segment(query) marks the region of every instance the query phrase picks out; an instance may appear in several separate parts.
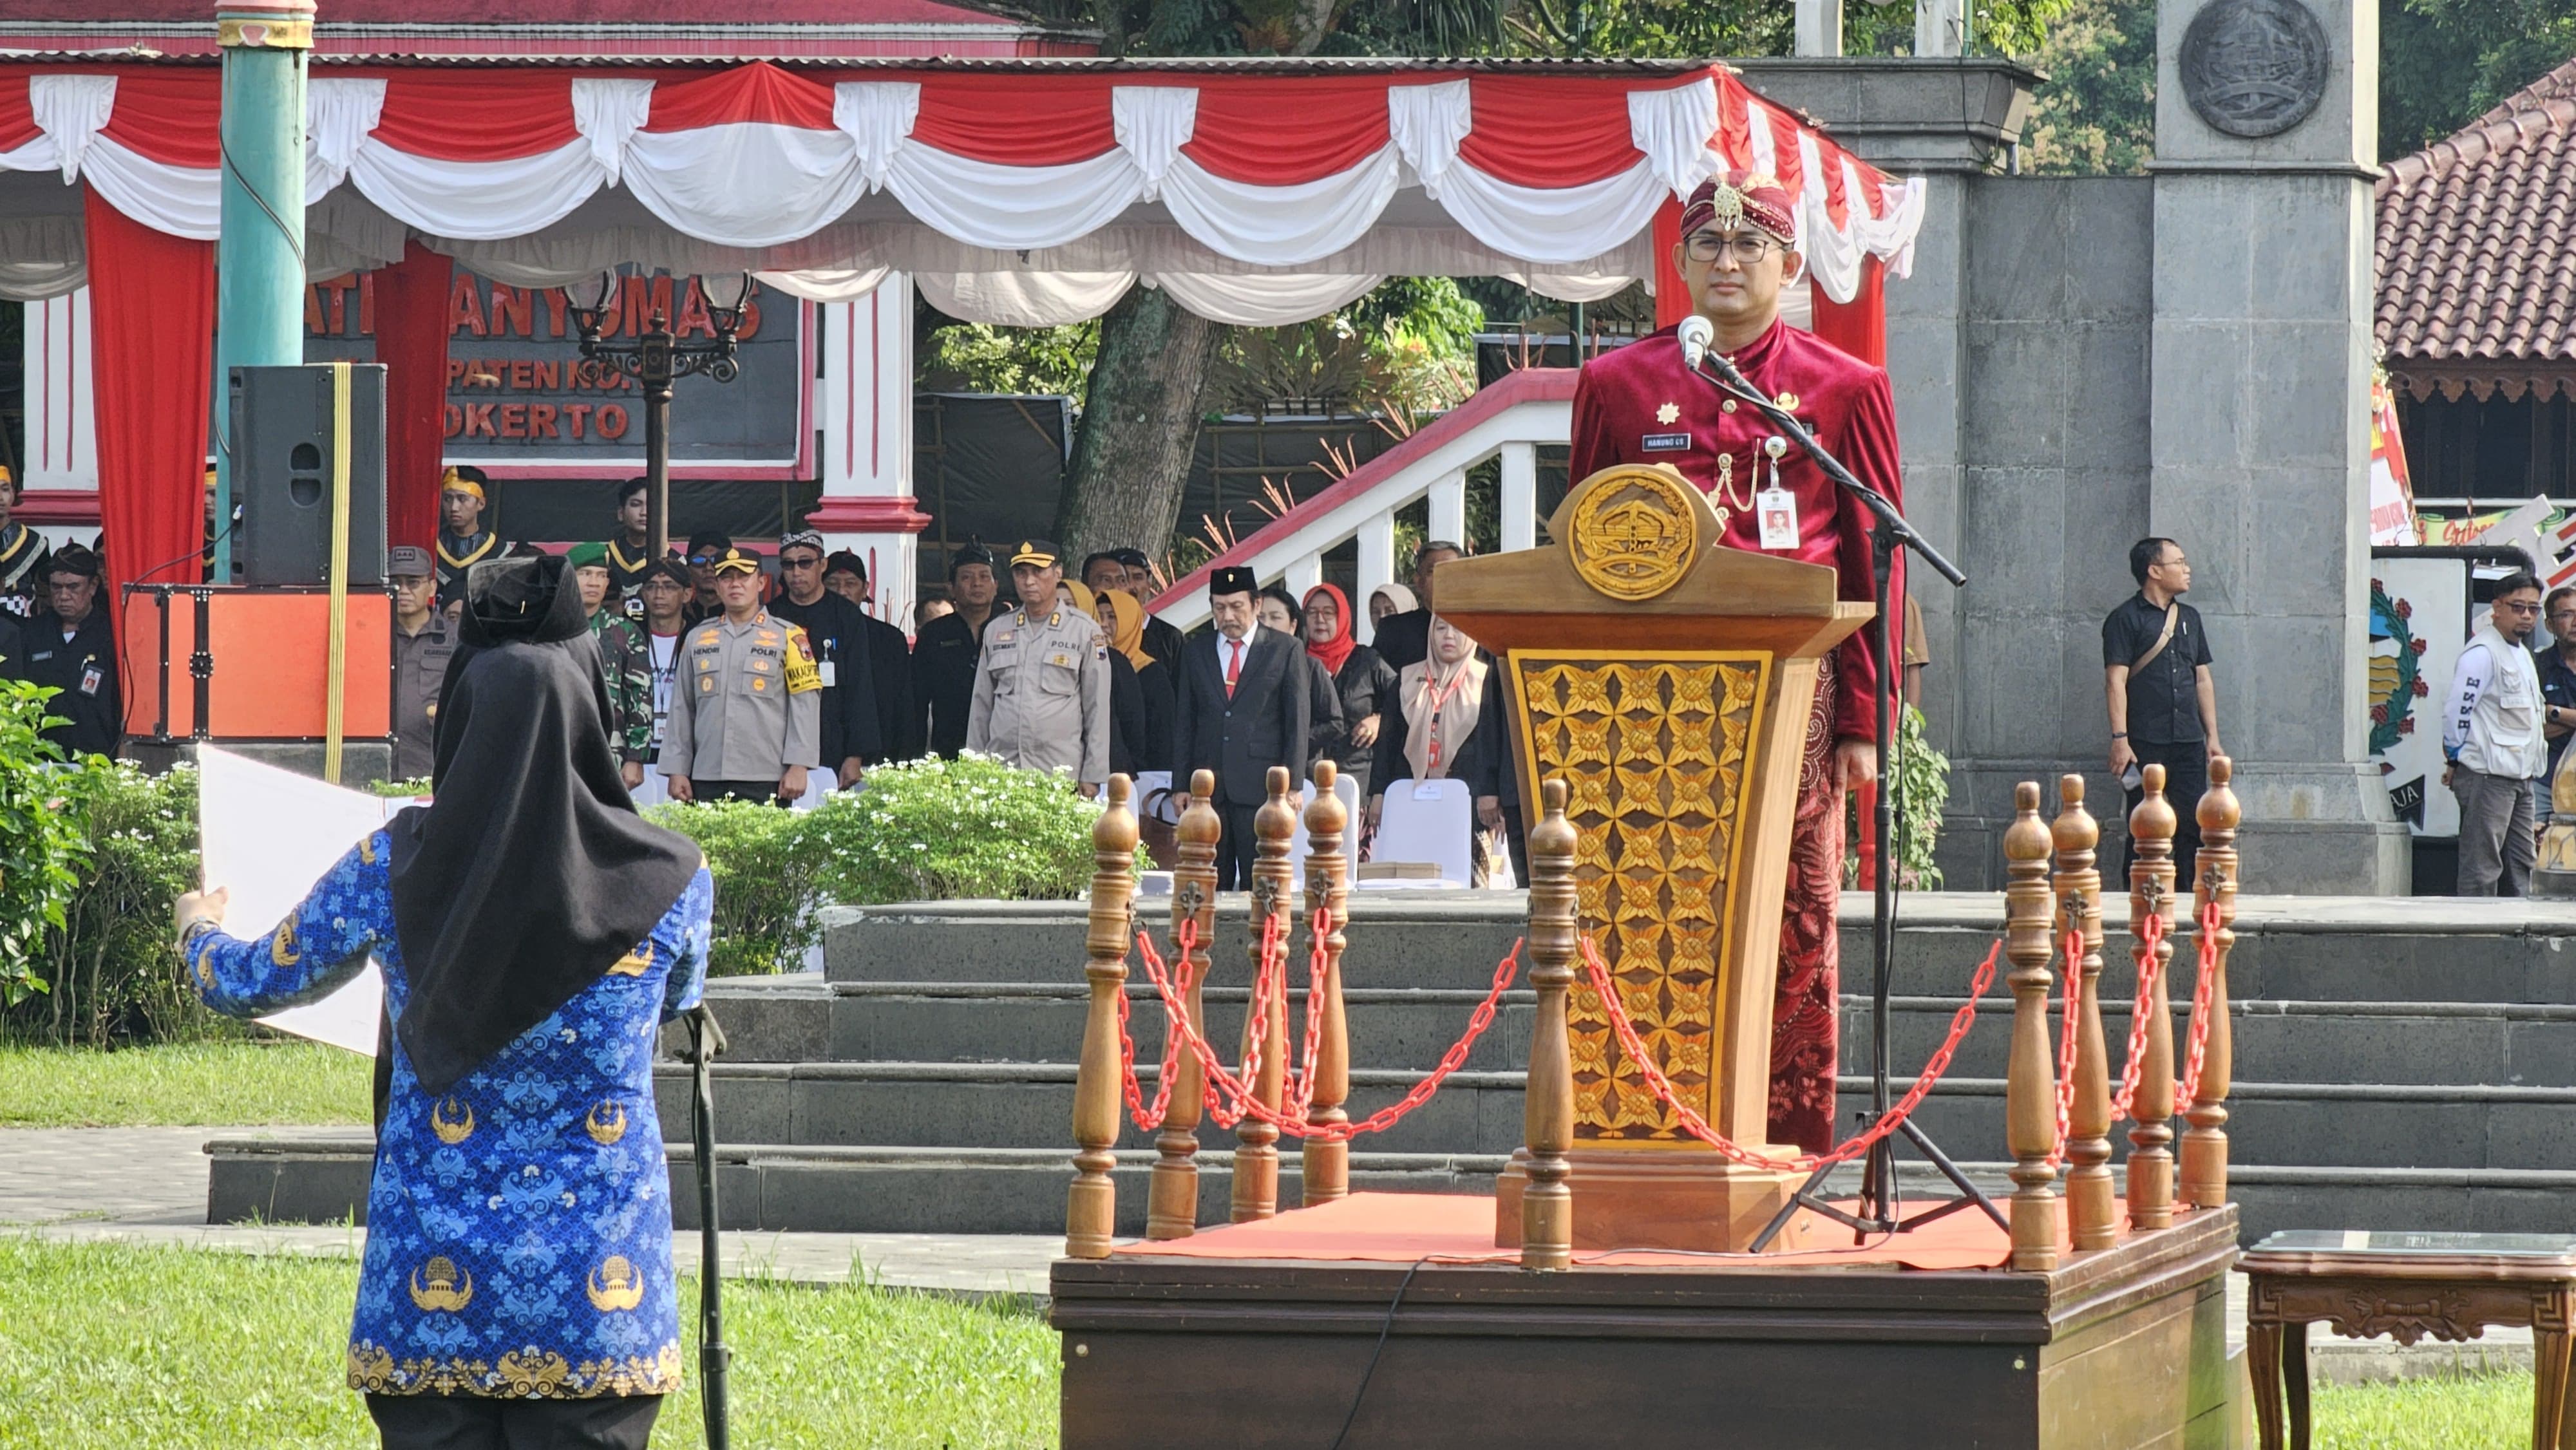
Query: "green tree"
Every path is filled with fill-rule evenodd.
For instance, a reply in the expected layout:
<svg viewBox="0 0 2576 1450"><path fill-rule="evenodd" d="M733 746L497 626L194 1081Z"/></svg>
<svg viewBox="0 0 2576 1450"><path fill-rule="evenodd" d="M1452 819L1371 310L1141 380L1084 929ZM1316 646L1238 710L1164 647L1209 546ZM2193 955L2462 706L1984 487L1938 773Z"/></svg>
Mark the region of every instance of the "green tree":
<svg viewBox="0 0 2576 1450"><path fill-rule="evenodd" d="M2023 164L2034 172L2062 174L2143 174L2153 151L2156 66L2156 0L2074 0L2039 44L2019 57L2047 78L2037 89L2023 141Z"/></svg>
<svg viewBox="0 0 2576 1450"><path fill-rule="evenodd" d="M2476 117L2576 55L2576 0L2381 0L2380 154L2383 161L2406 155L2471 123Z"/></svg>

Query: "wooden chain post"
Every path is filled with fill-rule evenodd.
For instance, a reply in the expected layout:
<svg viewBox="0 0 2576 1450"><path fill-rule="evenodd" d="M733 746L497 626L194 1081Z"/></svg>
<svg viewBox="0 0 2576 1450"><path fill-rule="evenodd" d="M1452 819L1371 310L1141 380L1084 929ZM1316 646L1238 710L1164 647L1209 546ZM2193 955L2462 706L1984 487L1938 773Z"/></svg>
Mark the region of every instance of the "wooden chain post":
<svg viewBox="0 0 2576 1450"><path fill-rule="evenodd" d="M1124 774L1110 778L1108 806L1093 828L1095 871L1090 891L1086 973L1090 994L1073 1114L1076 1176L1068 1193L1066 1254L1073 1259L1103 1259L1111 1252L1116 1206L1112 1173L1122 1112L1123 1080L1118 1012L1127 977L1126 956L1131 936L1130 900L1134 887L1133 856L1138 840L1138 823L1129 805L1131 784Z"/></svg>
<svg viewBox="0 0 2576 1450"><path fill-rule="evenodd" d="M1191 781L1189 799L1178 823L1172 922L1175 960L1171 967L1188 983L1181 1006L1192 1029L1204 1032L1203 991L1215 921L1216 857L1222 819L1212 805L1213 773L1201 769ZM1174 1085L1156 1137L1157 1157L1151 1175L1146 1237L1159 1240L1192 1235L1198 1214L1197 1131L1204 1108L1205 1071L1194 1051L1180 1051ZM1181 950L1184 922L1195 923L1195 934L1186 951Z"/></svg>
<svg viewBox="0 0 2576 1450"><path fill-rule="evenodd" d="M2169 938L2156 946L2154 985L2147 995L2145 1036L2131 1108L2130 1154L2127 1160L2127 1199L2131 1226L2140 1230L2169 1228L2173 1222L2174 1174L2172 1118L2175 1110L2175 1061L2170 1009L2170 963L2174 952ZM2168 935L2174 927L2175 866L2171 855L2178 817L2165 797L2166 769L2161 763L2143 766L2141 803L2130 813L2131 865L2131 936L2142 940L2148 919L2159 917Z"/></svg>
<svg viewBox="0 0 2576 1450"><path fill-rule="evenodd" d="M1528 946L1537 1007L1525 1091L1526 1185L1521 1199L1521 1265L1529 1270L1562 1270L1570 1268L1572 1215L1568 1153L1572 1144L1574 1105L1567 1013L1578 953L1577 832L1566 816L1570 787L1559 778L1543 785L1544 818L1526 838L1530 868Z"/></svg>
<svg viewBox="0 0 2576 1450"><path fill-rule="evenodd" d="M1346 1123L1349 1082L1349 1047L1342 978L1350 890L1344 834L1350 815L1335 790L1339 767L1324 758L1313 765L1315 798L1304 813L1308 839L1305 906L1309 916L1320 909L1326 913L1326 928L1320 943L1326 960L1318 1010L1322 1016L1307 1122L1320 1126ZM1349 1142L1307 1139L1303 1147L1302 1204L1310 1207L1348 1197Z"/></svg>
<svg viewBox="0 0 2576 1450"><path fill-rule="evenodd" d="M2181 1143L2181 1192L2194 1208L2218 1208L2227 1202L2227 1098L2231 1089L2232 1047L2227 972L2237 906L2239 856L2235 842L2242 811L2230 785L2233 765L2227 756L2214 756L2209 763L2210 786L2196 807L2203 844L2197 856L2196 919L2215 902L2217 919L2213 935L2216 952L2202 1067L2193 1101L2183 1109L2188 1126Z"/></svg>
<svg viewBox="0 0 2576 1450"><path fill-rule="evenodd" d="M2069 964L2069 1009L2078 1012L2075 1082L2068 1127L2066 1193L2071 1242L2077 1252L2112 1247L2118 1234L2116 1199L2110 1157L2111 1096L2099 984L2103 969L2102 880L2097 866L2098 824L2084 806L2084 777L2069 772L2060 781L2061 810L2051 829L2055 849L2053 884L2060 901L2055 933L2060 940L2071 930L2081 938L2080 958Z"/></svg>
<svg viewBox="0 0 2576 1450"><path fill-rule="evenodd" d="M2006 952L2012 968L2008 980L2016 1002L2007 1085L2008 1146L2016 1161L2009 1173L2016 1185L2011 1207L2012 1269L2049 1272L2058 1266L2059 1214L2053 1186L2057 1171L2047 1163L2055 1144L2054 1045L2048 1019L2047 996L2050 985L2052 900L2048 879L2051 833L2039 816L2040 790L2034 781L2016 785L2016 818L2007 832Z"/></svg>
<svg viewBox="0 0 2576 1450"><path fill-rule="evenodd" d="M1261 948L1264 919L1276 919L1280 942L1290 940L1291 856L1296 814L1289 797L1290 777L1285 767L1272 767L1268 773L1268 800L1255 814L1256 855L1251 893L1248 948L1254 966L1254 986L1245 1017L1245 1059L1257 1061L1252 1093L1262 1105L1276 1112L1284 1102L1287 1043L1287 998L1283 981L1264 983ZM1278 1208L1279 1129L1247 1113L1239 1125L1232 1186L1231 1220L1238 1223L1271 1218Z"/></svg>

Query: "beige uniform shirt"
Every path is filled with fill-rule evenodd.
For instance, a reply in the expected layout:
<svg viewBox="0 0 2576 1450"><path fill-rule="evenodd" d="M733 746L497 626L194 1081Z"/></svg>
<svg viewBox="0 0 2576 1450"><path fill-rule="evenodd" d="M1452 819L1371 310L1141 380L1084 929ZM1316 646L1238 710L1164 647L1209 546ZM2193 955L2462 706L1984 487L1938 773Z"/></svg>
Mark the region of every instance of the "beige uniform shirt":
<svg viewBox="0 0 2576 1450"><path fill-rule="evenodd" d="M720 616L692 627L683 636L658 768L666 775L713 781L776 781L791 765L819 765L821 679L806 633L762 611L746 624L734 625Z"/></svg>
<svg viewBox="0 0 2576 1450"><path fill-rule="evenodd" d="M1050 615L1032 619L1024 607L994 617L986 627L972 695L966 747L1033 770L1063 770L1082 784L1105 785L1109 773L1110 679L1105 642L1096 623L1071 607L1060 607Z"/></svg>

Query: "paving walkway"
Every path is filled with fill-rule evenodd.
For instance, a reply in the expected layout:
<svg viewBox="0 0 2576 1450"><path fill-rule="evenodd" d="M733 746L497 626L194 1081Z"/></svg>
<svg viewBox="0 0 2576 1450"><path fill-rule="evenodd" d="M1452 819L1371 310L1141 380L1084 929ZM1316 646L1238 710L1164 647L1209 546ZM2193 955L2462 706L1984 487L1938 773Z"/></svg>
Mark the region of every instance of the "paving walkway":
<svg viewBox="0 0 2576 1450"><path fill-rule="evenodd" d="M216 1136L341 1136L348 1129L102 1128L98 1129L0 1129L0 1231L63 1241L118 1241L249 1252L355 1257L363 1247L364 1230L333 1225L211 1225L204 1223L209 1167L201 1146ZM732 1232L722 1236L725 1275L817 1283L865 1282L962 1294L1041 1298L1062 1239L1031 1235L852 1234ZM674 1261L686 1273L701 1262L696 1233L675 1236Z"/></svg>

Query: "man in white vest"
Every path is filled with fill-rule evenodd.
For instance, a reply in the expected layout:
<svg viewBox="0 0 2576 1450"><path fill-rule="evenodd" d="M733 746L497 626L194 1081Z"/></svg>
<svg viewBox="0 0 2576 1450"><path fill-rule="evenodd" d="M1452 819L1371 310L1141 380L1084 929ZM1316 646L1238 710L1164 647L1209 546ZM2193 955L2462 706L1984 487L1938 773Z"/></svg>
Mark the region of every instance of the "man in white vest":
<svg viewBox="0 0 2576 1450"><path fill-rule="evenodd" d="M2528 641L2540 617L2543 591L2537 578L2518 571L2499 582L2486 619L2478 626L2457 662L2444 714L2445 782L2459 800L2458 896L2494 896L2500 877L2507 896L2527 895L2535 857L2533 782L2543 774L2549 757L2542 724L2543 699Z"/></svg>

